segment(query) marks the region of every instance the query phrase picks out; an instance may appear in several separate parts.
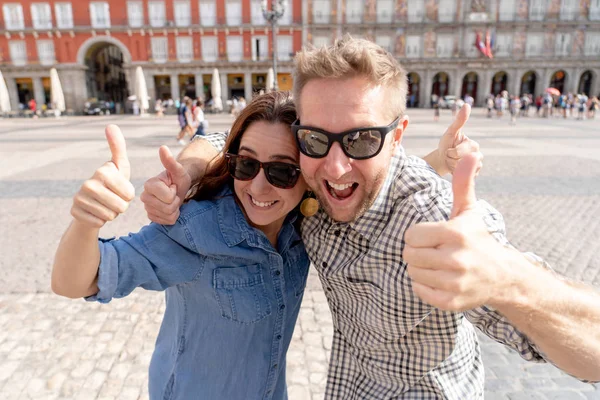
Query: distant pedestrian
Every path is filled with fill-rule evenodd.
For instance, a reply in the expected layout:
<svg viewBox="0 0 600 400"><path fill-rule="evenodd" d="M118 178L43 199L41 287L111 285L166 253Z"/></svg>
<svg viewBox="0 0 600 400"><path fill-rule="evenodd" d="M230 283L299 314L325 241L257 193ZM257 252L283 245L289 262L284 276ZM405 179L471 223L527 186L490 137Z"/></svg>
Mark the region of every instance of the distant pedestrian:
<svg viewBox="0 0 600 400"><path fill-rule="evenodd" d="M160 99L157 99L155 103L155 111L157 116L159 117L163 117L164 115L163 107L162 102Z"/></svg>
<svg viewBox="0 0 600 400"><path fill-rule="evenodd" d="M434 111L434 120L436 123L439 119L440 113L440 98L437 94L433 94L431 98L431 104Z"/></svg>
<svg viewBox="0 0 600 400"><path fill-rule="evenodd" d="M195 131L194 127L192 111L192 100L186 96L181 108L182 115L183 121L183 127L180 131L177 137L178 143L185 146L186 142L182 139L186 136L193 137Z"/></svg>
<svg viewBox="0 0 600 400"><path fill-rule="evenodd" d="M518 96L513 96L510 101L509 110L510 108L511 121L511 125L515 125L516 123L518 113L521 107L521 102Z"/></svg>

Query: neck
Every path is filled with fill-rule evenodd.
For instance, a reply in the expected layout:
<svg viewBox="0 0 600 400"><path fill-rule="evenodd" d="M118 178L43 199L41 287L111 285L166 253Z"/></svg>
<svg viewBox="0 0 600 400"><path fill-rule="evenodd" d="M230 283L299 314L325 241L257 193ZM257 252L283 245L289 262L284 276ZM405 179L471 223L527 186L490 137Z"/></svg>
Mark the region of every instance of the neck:
<svg viewBox="0 0 600 400"><path fill-rule="evenodd" d="M277 238L282 226L281 222L276 224L275 223L267 226L256 226L256 228L262 231L267 237L270 243L272 244L273 248L277 250Z"/></svg>

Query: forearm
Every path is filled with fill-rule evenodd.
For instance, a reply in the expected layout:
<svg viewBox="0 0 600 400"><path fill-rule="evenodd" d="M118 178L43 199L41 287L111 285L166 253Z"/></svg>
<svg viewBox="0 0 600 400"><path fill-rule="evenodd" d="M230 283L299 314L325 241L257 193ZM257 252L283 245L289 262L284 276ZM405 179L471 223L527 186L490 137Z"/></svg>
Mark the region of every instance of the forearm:
<svg viewBox="0 0 600 400"><path fill-rule="evenodd" d="M515 251L510 257L514 260L514 270L519 271L510 291L506 292L505 298L493 306L532 341L549 360L564 371L581 379L592 381L600 381L600 306L600 294L592 288L583 284L568 281L558 276L553 272L530 262Z"/></svg>
<svg viewBox="0 0 600 400"><path fill-rule="evenodd" d="M434 150L422 158L441 176L448 174L450 172L444 161L440 159L439 152L436 150Z"/></svg>
<svg viewBox="0 0 600 400"><path fill-rule="evenodd" d="M89 296L98 292L97 277L100 260L100 252L98 242L99 229L86 225L74 220L68 228L62 238L55 256L51 279L53 292L66 297L77 298Z"/></svg>
<svg viewBox="0 0 600 400"><path fill-rule="evenodd" d="M192 182L196 181L202 178L210 162L219 153L208 141L201 139L193 140L193 141L180 152L176 160L180 162L190 175Z"/></svg>

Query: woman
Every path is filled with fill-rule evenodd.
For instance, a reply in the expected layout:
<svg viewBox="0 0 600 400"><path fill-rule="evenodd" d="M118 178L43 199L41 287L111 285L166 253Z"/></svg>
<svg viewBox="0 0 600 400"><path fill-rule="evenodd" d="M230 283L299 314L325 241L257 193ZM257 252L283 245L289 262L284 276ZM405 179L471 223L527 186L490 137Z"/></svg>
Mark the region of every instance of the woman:
<svg viewBox="0 0 600 400"><path fill-rule="evenodd" d="M307 189L298 167L299 153L289 127L297 116L290 96L283 93L270 93L256 99L240 115L232 126L225 148L227 155L216 161L201 183L197 182L175 226L150 224L137 233L115 240L98 239L99 227L125 210L133 195L123 143L122 149L109 138L114 161L100 168L92 179L85 182L77 195L71 212L74 218L58 248L52 274L52 288L58 294L106 303L113 298L124 297L139 286L149 290L166 290L166 310L150 366L149 391L151 399L249 399L268 398L281 399L286 397L285 358L299 310L308 272L309 261L295 226L298 217L297 208Z"/></svg>
<svg viewBox="0 0 600 400"><path fill-rule="evenodd" d="M193 126L193 121L192 108L193 104L192 99L186 96L184 99L184 103L180 109L181 114L179 117L181 129L177 137L178 144L184 145L187 143L182 139L187 135L193 137L195 130Z"/></svg>

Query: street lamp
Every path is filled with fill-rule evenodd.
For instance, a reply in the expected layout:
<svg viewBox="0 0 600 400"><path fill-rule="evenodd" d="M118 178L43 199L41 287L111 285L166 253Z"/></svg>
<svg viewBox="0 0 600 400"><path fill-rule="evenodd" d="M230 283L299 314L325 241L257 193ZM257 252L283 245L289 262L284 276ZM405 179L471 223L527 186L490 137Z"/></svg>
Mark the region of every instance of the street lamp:
<svg viewBox="0 0 600 400"><path fill-rule="evenodd" d="M262 0L261 7L264 18L271 24L272 36L272 54L274 78L273 86L273 90L278 91L277 66L276 41L276 29L277 21L284 15L286 7L287 0L271 0L271 10L268 9L268 0Z"/></svg>

